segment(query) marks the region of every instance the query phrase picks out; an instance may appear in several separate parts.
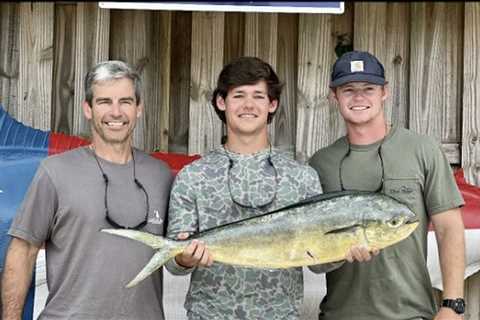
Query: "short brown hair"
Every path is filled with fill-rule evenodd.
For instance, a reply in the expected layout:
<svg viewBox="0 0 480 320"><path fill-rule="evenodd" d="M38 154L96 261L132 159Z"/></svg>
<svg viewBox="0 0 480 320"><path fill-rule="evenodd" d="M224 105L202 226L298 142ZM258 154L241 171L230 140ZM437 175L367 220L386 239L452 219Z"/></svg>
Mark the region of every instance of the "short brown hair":
<svg viewBox="0 0 480 320"><path fill-rule="evenodd" d="M266 81L268 93L269 101L277 100L279 104L283 84L280 81L277 75L273 69L269 64L258 58L254 57L240 57L232 61L223 68L218 78L217 86L213 93L212 99L211 101L216 113L223 123L226 123L225 111L219 109L217 105L216 100L219 95L224 99L226 98L229 90L236 87L244 85L252 85L262 80ZM269 113L267 123L271 123L276 110L272 113Z"/></svg>

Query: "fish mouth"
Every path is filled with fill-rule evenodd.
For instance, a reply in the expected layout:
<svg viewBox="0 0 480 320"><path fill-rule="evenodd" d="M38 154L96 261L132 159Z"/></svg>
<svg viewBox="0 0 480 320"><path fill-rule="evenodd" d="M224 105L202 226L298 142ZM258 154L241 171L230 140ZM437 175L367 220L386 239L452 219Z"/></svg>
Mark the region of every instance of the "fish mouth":
<svg viewBox="0 0 480 320"><path fill-rule="evenodd" d="M421 223L420 222L420 221L416 215L415 216L409 217L404 223L405 226L412 226L414 228Z"/></svg>
<svg viewBox="0 0 480 320"><path fill-rule="evenodd" d="M405 223L405 226L407 226L412 229L410 230L415 230L416 228L420 223L420 221L418 220L410 220Z"/></svg>
<svg viewBox="0 0 480 320"><path fill-rule="evenodd" d="M358 224L352 224L352 225L339 228L330 230L324 233L326 235L333 234L337 234L346 232L350 232L358 228L362 228L363 226L364 225L360 224L356 223Z"/></svg>

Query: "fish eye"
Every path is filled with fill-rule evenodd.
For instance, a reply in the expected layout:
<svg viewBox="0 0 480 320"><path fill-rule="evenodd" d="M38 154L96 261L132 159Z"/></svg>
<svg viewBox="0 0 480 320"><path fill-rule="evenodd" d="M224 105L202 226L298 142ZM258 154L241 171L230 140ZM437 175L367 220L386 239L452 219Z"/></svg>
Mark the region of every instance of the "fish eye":
<svg viewBox="0 0 480 320"><path fill-rule="evenodd" d="M394 217L388 221L387 224L390 227L395 228L403 224L403 221L404 219L400 217Z"/></svg>

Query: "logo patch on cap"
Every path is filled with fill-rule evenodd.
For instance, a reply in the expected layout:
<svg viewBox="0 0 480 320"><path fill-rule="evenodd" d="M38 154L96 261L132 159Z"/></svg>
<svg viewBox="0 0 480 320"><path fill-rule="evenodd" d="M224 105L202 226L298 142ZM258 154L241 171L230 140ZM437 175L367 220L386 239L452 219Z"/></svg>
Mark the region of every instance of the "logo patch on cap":
<svg viewBox="0 0 480 320"><path fill-rule="evenodd" d="M357 72L364 72L364 64L362 60L355 60L357 61L352 61L350 62L351 66L351 71L352 73Z"/></svg>

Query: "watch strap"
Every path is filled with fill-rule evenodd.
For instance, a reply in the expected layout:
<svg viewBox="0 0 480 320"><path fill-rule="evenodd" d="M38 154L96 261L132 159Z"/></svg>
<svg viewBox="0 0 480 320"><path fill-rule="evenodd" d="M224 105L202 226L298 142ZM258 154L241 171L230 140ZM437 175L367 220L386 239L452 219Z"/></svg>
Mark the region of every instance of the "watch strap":
<svg viewBox="0 0 480 320"><path fill-rule="evenodd" d="M442 307L445 307L450 308L456 312L458 314L463 314L465 310L465 302L463 298L459 298L455 299L444 299L442 302Z"/></svg>

